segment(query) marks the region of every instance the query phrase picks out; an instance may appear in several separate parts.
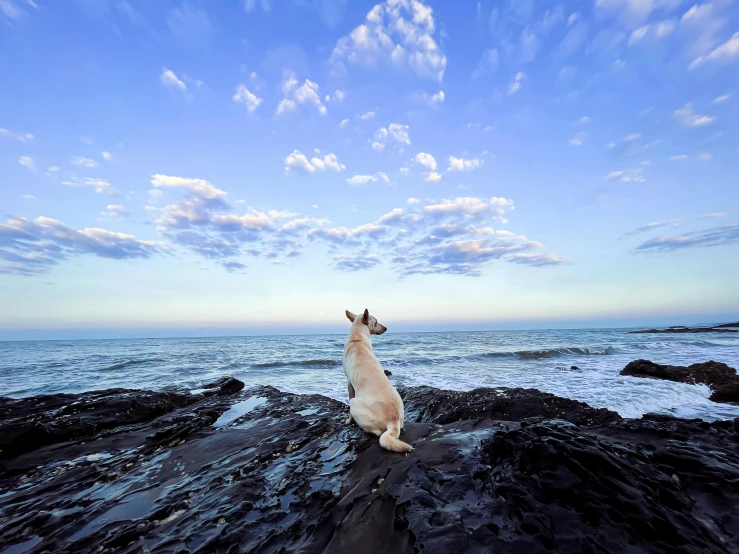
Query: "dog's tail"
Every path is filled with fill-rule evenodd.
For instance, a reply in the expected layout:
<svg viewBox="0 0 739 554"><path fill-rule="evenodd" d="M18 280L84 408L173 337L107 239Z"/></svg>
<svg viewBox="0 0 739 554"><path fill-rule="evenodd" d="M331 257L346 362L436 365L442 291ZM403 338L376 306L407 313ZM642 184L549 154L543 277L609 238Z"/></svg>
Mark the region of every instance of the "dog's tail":
<svg viewBox="0 0 739 554"><path fill-rule="evenodd" d="M406 453L413 451L413 447L406 443L398 439L400 432L400 428L397 422L389 425L387 429L380 437L379 441L382 448L394 452Z"/></svg>

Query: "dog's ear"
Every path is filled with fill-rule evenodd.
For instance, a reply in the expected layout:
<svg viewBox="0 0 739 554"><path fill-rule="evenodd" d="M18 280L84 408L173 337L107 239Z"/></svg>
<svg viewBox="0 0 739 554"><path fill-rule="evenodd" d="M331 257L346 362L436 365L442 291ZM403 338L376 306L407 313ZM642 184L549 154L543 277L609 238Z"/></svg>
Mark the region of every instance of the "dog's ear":
<svg viewBox="0 0 739 554"><path fill-rule="evenodd" d="M368 309L365 309L365 310L362 317L362 323L366 325L370 324L369 323L369 314Z"/></svg>
<svg viewBox="0 0 739 554"><path fill-rule="evenodd" d="M351 312L347 310L345 311L347 317L352 323L355 321L356 317L356 315Z"/></svg>

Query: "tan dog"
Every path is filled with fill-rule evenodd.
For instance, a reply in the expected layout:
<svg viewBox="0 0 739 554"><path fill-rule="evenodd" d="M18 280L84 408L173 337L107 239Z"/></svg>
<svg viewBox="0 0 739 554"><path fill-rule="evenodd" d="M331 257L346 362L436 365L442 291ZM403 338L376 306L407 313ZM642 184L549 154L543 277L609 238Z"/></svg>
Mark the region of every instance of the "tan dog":
<svg viewBox="0 0 739 554"><path fill-rule="evenodd" d="M346 310L346 316L353 323L345 346L343 362L345 373L349 381L348 388L350 403L350 415L345 423L349 424L354 420L366 432L378 436L381 447L394 452L410 452L414 448L398 439L400 432L404 426L404 406L401 398L386 376L379 362L372 352L371 334L383 334L387 329L365 310L361 318Z"/></svg>

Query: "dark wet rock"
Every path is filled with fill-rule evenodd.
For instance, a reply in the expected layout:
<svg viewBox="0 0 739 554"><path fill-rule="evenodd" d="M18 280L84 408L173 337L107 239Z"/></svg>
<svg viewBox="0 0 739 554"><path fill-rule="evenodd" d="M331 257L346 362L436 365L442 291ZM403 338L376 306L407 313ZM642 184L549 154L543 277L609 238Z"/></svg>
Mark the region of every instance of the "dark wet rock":
<svg viewBox="0 0 739 554"><path fill-rule="evenodd" d="M735 322L733 323L727 323L713 326L713 328L717 329L724 328L735 328L739 329L739 322Z"/></svg>
<svg viewBox="0 0 739 554"><path fill-rule="evenodd" d="M534 389L480 388L465 392L441 390L430 387L396 387L404 400L406 421L427 422L441 424L445 424L460 420L485 418L508 421L520 421L527 418L538 417L562 419L583 426L601 425L621 420L617 413L603 408L598 409L578 401L560 397Z"/></svg>
<svg viewBox="0 0 739 554"><path fill-rule="evenodd" d="M621 371L621 375L653 378L691 384L705 384L713 391L710 399L716 402L739 402L739 378L735 369L723 363L712 361L693 364L689 366L675 366L659 364L646 360L636 360L631 362Z"/></svg>
<svg viewBox="0 0 739 554"><path fill-rule="evenodd" d="M572 370L580 370L580 368L578 366L574 365L569 368Z"/></svg>
<svg viewBox="0 0 739 554"><path fill-rule="evenodd" d="M203 389L211 390L218 389L217 394L226 395L234 394L242 390L245 386L243 382L232 377L225 377L212 383L204 385Z"/></svg>
<svg viewBox="0 0 739 554"><path fill-rule="evenodd" d="M710 423L655 415L628 421L611 412L528 389L480 389L463 394L424 387L402 389L408 411L403 438L417 449L408 455L388 453L354 425L345 426L346 404L317 395L292 395L261 386L229 395L209 394L160 397L162 413L136 422L124 421L101 432L34 447L5 458L0 469L0 546L20 552L75 553L100 552L134 553L319 552L335 553L418 552L685 552L726 553L739 551L739 420ZM103 392L56 397L54 408L33 399L13 413L31 425L34 405L49 426L63 427L63 410L74 404L80 412L107 417L97 405ZM151 403L152 394L145 391L106 392L113 399L123 395ZM2 407L20 401L1 400Z"/></svg>
<svg viewBox="0 0 739 554"><path fill-rule="evenodd" d="M389 370L385 369L384 372L386 376L392 376L392 372Z"/></svg>

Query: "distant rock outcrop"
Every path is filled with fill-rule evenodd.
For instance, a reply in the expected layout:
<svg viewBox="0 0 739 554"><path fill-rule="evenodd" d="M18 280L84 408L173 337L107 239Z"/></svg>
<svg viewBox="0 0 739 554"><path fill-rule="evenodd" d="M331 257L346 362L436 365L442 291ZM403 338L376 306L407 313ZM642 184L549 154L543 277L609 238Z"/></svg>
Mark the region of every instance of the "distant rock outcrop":
<svg viewBox="0 0 739 554"><path fill-rule="evenodd" d="M690 384L705 384L713 391L710 399L716 402L734 403L739 401L739 378L735 369L721 362L710 361L703 363L697 363L686 367L657 364L648 360L637 360L631 362L621 371L621 375L661 379Z"/></svg>

